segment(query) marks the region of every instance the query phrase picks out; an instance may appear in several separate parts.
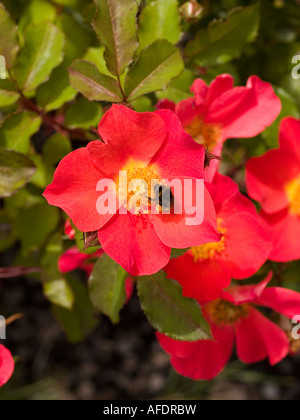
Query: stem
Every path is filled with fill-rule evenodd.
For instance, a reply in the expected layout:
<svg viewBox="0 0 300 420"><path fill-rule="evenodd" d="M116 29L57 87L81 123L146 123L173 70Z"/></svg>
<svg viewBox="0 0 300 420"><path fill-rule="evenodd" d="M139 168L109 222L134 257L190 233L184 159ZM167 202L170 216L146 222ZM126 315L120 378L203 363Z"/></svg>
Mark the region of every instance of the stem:
<svg viewBox="0 0 300 420"><path fill-rule="evenodd" d="M17 314L16 314L12 316L7 319L6 320L6 326L7 326L11 324L17 320L22 318L23 317L25 316L21 313Z"/></svg>
<svg viewBox="0 0 300 420"><path fill-rule="evenodd" d="M53 128L57 132L64 134L69 134L71 138L76 138L77 140L90 141L85 137L84 130L78 129L71 129L67 127L63 124L57 121L52 117L39 108L37 106L34 102L24 96L22 92L19 92L21 96L21 100L24 107L28 110L37 113L42 119L44 124Z"/></svg>
<svg viewBox="0 0 300 420"><path fill-rule="evenodd" d="M21 99L21 103L23 104L24 108L37 114L42 118L44 124L53 128L57 132L63 133L63 135L68 134L71 140L73 139L80 140L87 142L91 140L86 138L85 131L82 129L72 129L57 121L52 117L46 113L36 105L33 101L26 97L20 89L17 90L20 95ZM8 71L10 80L17 86L17 84L12 75L10 71L9 73ZM121 84L120 79L118 79L120 84L120 89L125 97Z"/></svg>
<svg viewBox="0 0 300 420"><path fill-rule="evenodd" d="M124 91L122 85L120 78L120 77L121 76L117 75L117 79L119 87L123 97L123 101L126 102L127 102L127 99Z"/></svg>

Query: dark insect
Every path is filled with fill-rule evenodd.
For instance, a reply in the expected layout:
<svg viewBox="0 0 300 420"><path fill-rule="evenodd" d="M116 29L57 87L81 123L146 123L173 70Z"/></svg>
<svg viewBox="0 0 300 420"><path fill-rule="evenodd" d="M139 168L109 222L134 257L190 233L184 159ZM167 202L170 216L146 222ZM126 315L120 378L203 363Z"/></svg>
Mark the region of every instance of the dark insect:
<svg viewBox="0 0 300 420"><path fill-rule="evenodd" d="M150 204L153 202L159 205L164 211L173 213L174 211L174 205L175 199L170 187L164 185L158 184L157 183L154 187L154 197L148 197L149 202Z"/></svg>

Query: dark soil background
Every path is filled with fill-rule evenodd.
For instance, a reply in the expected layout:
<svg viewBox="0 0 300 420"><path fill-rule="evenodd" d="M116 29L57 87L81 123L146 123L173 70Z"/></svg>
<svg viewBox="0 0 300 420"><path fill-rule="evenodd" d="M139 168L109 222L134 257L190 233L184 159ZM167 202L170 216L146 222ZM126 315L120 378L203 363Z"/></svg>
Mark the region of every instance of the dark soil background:
<svg viewBox="0 0 300 420"><path fill-rule="evenodd" d="M112 326L109 320L103 317L100 324L84 342L75 345L68 342L60 325L53 316L49 302L44 298L39 281L27 278L6 279L2 284L0 296L0 312L7 316L21 311L25 316L9 326L7 330L7 340L1 342L8 347L17 358L16 370L11 381L0 390L0 399L25 400L64 400L167 399L205 399L258 400L300 400L300 358L289 358L274 368L270 368L267 363L244 367L234 359L221 376L211 382L192 381L181 377L170 368L168 356L162 351L156 341L154 331L148 323L140 309L138 299L134 296L123 310L120 325Z"/></svg>

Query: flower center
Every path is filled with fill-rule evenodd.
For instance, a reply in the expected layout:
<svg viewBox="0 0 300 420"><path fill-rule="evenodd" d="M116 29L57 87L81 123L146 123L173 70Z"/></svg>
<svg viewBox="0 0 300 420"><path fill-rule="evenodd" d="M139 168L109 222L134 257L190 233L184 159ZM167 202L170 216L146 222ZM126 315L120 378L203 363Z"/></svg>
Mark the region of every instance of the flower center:
<svg viewBox="0 0 300 420"><path fill-rule="evenodd" d="M219 125L213 124L205 124L200 118L196 118L192 123L185 127L185 131L192 136L196 143L201 144L207 148L211 153L219 141L221 136L221 129Z"/></svg>
<svg viewBox="0 0 300 420"><path fill-rule="evenodd" d="M192 247L191 250L190 250L194 258L194 262L196 262L206 260L211 260L216 258L217 256L222 254L226 249L226 238L225 233L226 235L227 229L223 227L222 226L222 219L218 218L218 231L223 234L223 236L220 242L218 242L208 243L200 246Z"/></svg>
<svg viewBox="0 0 300 420"><path fill-rule="evenodd" d="M120 201L127 210L134 214L148 214L151 207L151 201L154 195L153 187L158 183L161 183L160 178L155 170L154 166L135 166L131 164L125 167L120 173L119 179L117 183L118 187L118 192Z"/></svg>
<svg viewBox="0 0 300 420"><path fill-rule="evenodd" d="M223 300L219 299L206 305L206 310L211 318L212 322L221 327L227 325L232 325L236 323L239 319L247 317L249 312L249 307L247 304L239 305L234 305L233 303Z"/></svg>
<svg viewBox="0 0 300 420"><path fill-rule="evenodd" d="M290 205L290 209L292 213L298 216L300 216L300 176L298 177L287 184L286 189L287 194Z"/></svg>

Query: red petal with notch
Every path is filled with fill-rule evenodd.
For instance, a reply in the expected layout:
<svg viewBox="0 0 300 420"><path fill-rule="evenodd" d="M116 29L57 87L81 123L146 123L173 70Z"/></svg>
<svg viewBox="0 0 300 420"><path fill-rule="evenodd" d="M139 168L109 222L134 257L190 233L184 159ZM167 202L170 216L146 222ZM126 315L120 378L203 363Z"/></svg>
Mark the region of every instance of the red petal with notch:
<svg viewBox="0 0 300 420"><path fill-rule="evenodd" d="M195 262L190 250L185 254L175 259L172 259L165 269L168 278L178 281L182 287L184 296L196 299L202 302L212 301L220 297L221 292L231 284L231 277L229 272L220 260L207 260Z"/></svg>

